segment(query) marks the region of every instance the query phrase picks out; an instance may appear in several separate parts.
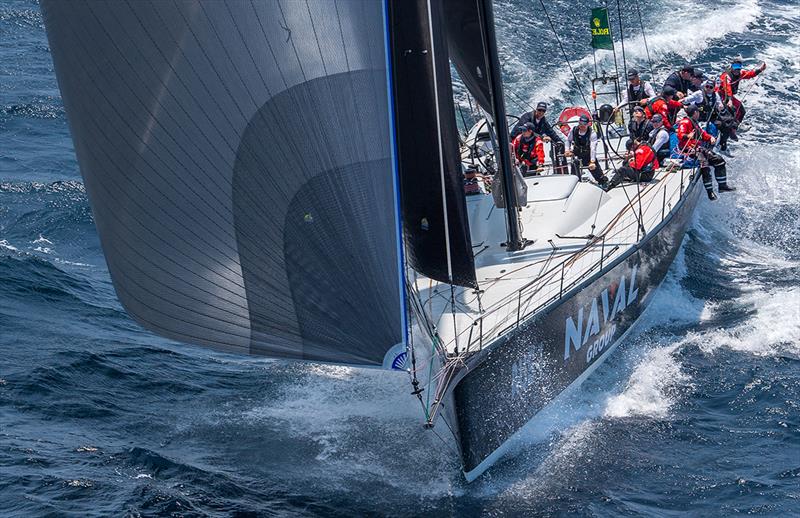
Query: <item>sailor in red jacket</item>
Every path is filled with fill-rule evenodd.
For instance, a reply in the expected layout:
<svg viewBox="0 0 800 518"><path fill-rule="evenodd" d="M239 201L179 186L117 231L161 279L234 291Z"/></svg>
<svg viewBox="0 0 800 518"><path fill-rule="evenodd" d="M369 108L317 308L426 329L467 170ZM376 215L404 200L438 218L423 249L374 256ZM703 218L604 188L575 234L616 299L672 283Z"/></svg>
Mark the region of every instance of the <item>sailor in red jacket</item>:
<svg viewBox="0 0 800 518"><path fill-rule="evenodd" d="M539 154L538 144L538 140L534 134L534 125L529 122L524 124L522 131L514 139L512 145L515 156L519 165L520 170L524 176L529 172L534 173L539 163L537 155ZM543 156L543 149L541 153Z"/></svg>
<svg viewBox="0 0 800 518"><path fill-rule="evenodd" d="M677 91L670 86L665 86L660 96L649 99L645 108L645 115L650 120L654 114L658 113L662 115L664 127L671 133L674 131L672 126L674 119L674 114L684 106L681 102L673 99Z"/></svg>
<svg viewBox="0 0 800 518"><path fill-rule="evenodd" d="M730 68L720 75L718 91L723 101L735 116L738 122L742 121L746 111L740 100L735 97L737 95L740 83L742 80L755 78L766 69L766 63L763 63L759 68L747 70L743 70L741 58L735 58L732 63ZM731 135L731 139L736 141L735 135Z"/></svg>
<svg viewBox="0 0 800 518"><path fill-rule="evenodd" d="M720 192L732 191L736 189L727 185L726 168L726 162L721 156L713 152L708 145L716 144L716 139L700 127L699 121L700 113L695 105L691 104L685 108L687 116L679 122L676 133L679 141L678 148L686 159L696 158L699 162L704 185L709 199L713 200L717 199L710 173L710 167L713 167L718 186Z"/></svg>
<svg viewBox="0 0 800 518"><path fill-rule="evenodd" d="M635 182L647 182L651 181L659 164L654 149L646 142L635 142L629 139L626 143L627 151L626 158L629 158L627 162L617 170L605 189L607 191L617 186L624 180Z"/></svg>

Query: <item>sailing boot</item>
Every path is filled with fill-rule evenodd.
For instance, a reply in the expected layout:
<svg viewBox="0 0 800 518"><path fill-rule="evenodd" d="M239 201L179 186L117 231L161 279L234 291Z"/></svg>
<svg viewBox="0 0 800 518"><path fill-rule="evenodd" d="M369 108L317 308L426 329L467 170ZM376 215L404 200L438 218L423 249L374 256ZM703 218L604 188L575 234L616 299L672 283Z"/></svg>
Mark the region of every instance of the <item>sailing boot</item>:
<svg viewBox="0 0 800 518"><path fill-rule="evenodd" d="M710 172L710 168L706 167L701 167L700 171L705 189L706 189L709 200L713 201L717 199L717 196L713 188L713 181Z"/></svg>
<svg viewBox="0 0 800 518"><path fill-rule="evenodd" d="M726 169L726 165L719 165L715 167L715 178L717 182L719 192L731 192L736 190L736 188L728 185L727 182Z"/></svg>
<svg viewBox="0 0 800 518"><path fill-rule="evenodd" d="M612 176L611 180L600 186L606 193L621 183L622 177L618 172Z"/></svg>

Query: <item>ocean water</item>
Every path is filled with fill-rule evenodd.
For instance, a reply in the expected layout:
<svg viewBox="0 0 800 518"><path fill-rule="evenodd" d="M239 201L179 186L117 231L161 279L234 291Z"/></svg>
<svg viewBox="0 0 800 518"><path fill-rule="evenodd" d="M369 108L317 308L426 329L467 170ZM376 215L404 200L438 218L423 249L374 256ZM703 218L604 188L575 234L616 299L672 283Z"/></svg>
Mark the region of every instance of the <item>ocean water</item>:
<svg viewBox="0 0 800 518"><path fill-rule="evenodd" d="M427 432L404 375L388 372L242 358L186 346L153 336L128 318L115 298L79 173L37 3L24 0L0 1L0 516L456 515L597 516L800 516L800 132L800 11L796 0L635 1L623 6L628 65L650 73L635 6L639 3L657 79L684 62L699 63L706 72L718 72L727 59L739 54L753 63L765 59L770 67L746 97L751 128L733 148L728 174L739 191L700 206L676 262L636 334L588 381L567 410L563 430L545 442L526 441L474 484L465 484L443 427ZM496 6L510 113L522 111L525 102L551 101L556 107L581 101L538 1L502 0ZM591 2L552 0L546 4L582 84L594 64L583 29ZM599 64L611 71L614 62L603 52Z"/></svg>

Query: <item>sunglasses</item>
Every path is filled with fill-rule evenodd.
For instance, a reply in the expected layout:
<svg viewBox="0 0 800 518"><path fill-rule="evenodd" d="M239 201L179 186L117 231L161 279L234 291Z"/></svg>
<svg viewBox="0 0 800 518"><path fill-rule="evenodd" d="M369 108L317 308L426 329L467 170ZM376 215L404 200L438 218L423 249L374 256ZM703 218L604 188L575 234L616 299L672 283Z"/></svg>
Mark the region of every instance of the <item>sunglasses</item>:
<svg viewBox="0 0 800 518"><path fill-rule="evenodd" d="M710 89L708 90L714 89L714 86L712 85L707 85L703 87L706 89Z"/></svg>

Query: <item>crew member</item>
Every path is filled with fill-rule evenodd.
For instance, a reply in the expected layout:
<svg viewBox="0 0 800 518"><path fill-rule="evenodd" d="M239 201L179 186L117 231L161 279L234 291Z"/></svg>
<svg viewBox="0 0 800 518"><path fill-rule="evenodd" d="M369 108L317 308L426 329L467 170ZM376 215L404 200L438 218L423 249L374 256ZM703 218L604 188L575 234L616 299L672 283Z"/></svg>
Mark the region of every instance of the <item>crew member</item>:
<svg viewBox="0 0 800 518"><path fill-rule="evenodd" d="M655 152L659 162L662 162L670 156L670 138L669 133L664 127L663 122L663 118L661 114L655 114L650 121L653 128L649 135L648 142Z"/></svg>
<svg viewBox="0 0 800 518"><path fill-rule="evenodd" d="M741 80L754 78L766 69L766 63L755 69L743 70L741 58L735 58L732 63L729 69L721 74L719 80L719 86L718 90L724 103L731 111L734 115L737 122L742 122L746 111L740 100L736 98ZM735 133L731 137L732 140L737 140Z"/></svg>
<svg viewBox="0 0 800 518"><path fill-rule="evenodd" d="M655 91L650 83L640 79L638 70L634 69L630 69L627 74L628 84L627 88L623 96L623 105L628 105L629 112L632 117L635 104L644 106L648 99L656 95Z"/></svg>
<svg viewBox="0 0 800 518"><path fill-rule="evenodd" d="M573 164L573 172L580 177L580 170L581 166L587 166L595 181L602 186L608 181L599 163L596 159L597 135L590 125L590 120L588 116L584 114L581 115L577 126L572 128L567 138L567 148L566 157L574 156L576 160Z"/></svg>
<svg viewBox="0 0 800 518"><path fill-rule="evenodd" d="M692 83L692 79L695 73L694 69L691 65L686 65L680 70L672 73L666 80L662 89L662 90L668 87L674 88L676 92L676 96L680 99L684 97L689 92L697 89Z"/></svg>
<svg viewBox="0 0 800 518"><path fill-rule="evenodd" d="M694 68L693 74L691 80L691 86L692 84L691 91L687 92L687 96L700 90L701 90L703 83L707 78L703 72Z"/></svg>
<svg viewBox="0 0 800 518"><path fill-rule="evenodd" d="M671 119L671 113L678 113L676 112L684 106L680 102L673 99L677 91L672 86L665 86L661 95L648 100L647 105L644 109L646 117L650 119L657 113L662 114L664 127L671 133L673 130L673 119Z"/></svg>
<svg viewBox="0 0 800 518"><path fill-rule="evenodd" d="M516 137L527 124L532 124L532 129L535 139L535 154L540 168L542 168L545 161L544 142L552 142L551 151L554 164L559 151L563 155L563 141L545 118L547 108L547 104L543 102L538 102L535 112L528 112L522 115L512 131L512 137Z"/></svg>
<svg viewBox="0 0 800 518"><path fill-rule="evenodd" d="M640 106L636 106L634 109L632 118L628 124L628 131L631 139L639 141L646 141L649 137L649 135L653 128L651 122L646 118L644 109Z"/></svg>
<svg viewBox="0 0 800 518"><path fill-rule="evenodd" d="M700 164L700 170L709 200L718 199L713 188L713 183L710 173L710 167L713 167L718 186L719 192L732 191L736 189L727 185L726 168L726 162L721 156L715 153L704 143L714 145L717 140L701 128L698 122L700 113L696 106L692 104L685 108L687 116L680 121L677 130L677 134L679 141L679 148L684 156L688 158L697 158Z"/></svg>
<svg viewBox="0 0 800 518"><path fill-rule="evenodd" d="M644 142L637 143L629 139L626 143L628 161L617 170L608 184L606 185L605 190L607 191L617 186L624 180L635 182L647 182L651 181L659 164L656 154L652 148L648 143Z"/></svg>
<svg viewBox="0 0 800 518"><path fill-rule="evenodd" d="M512 145L521 173L525 175L530 171L534 175L539 164L535 152L535 137L533 131L533 124L529 122L524 125L522 132L514 138Z"/></svg>
<svg viewBox="0 0 800 518"><path fill-rule="evenodd" d="M719 93L714 90L716 86L714 81L709 79L704 82L701 90L692 93L681 101L686 105L692 104L696 106L700 113L699 121L711 122L717 127L720 133L719 144L722 151L727 151L727 141L736 125L738 124L726 108Z"/></svg>

